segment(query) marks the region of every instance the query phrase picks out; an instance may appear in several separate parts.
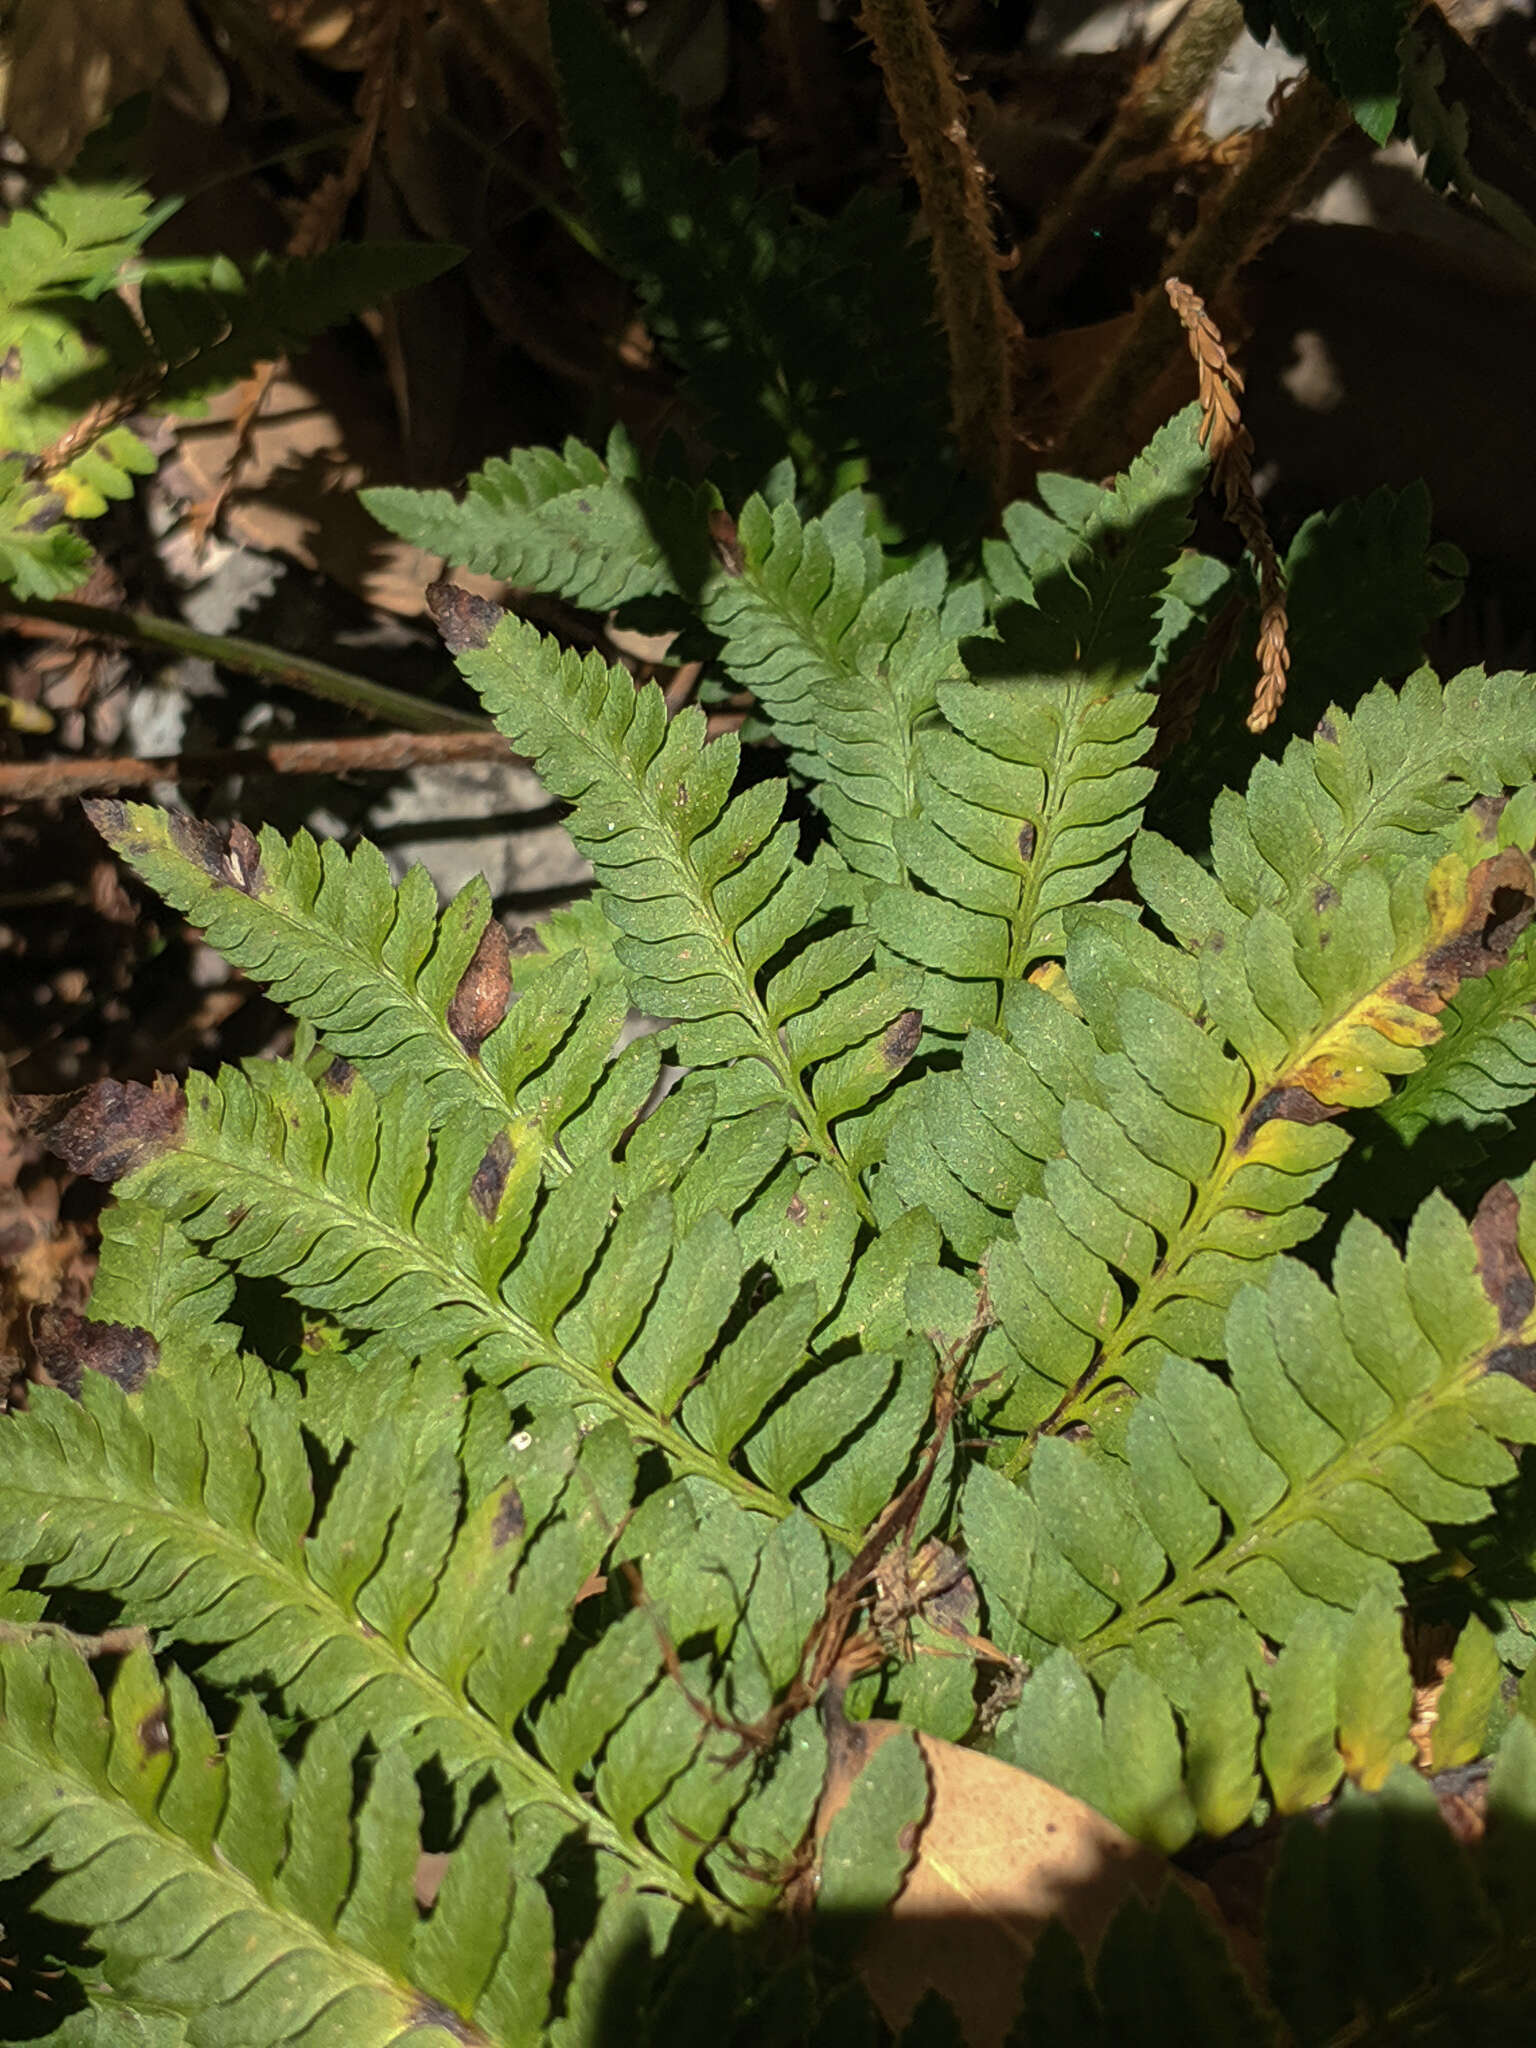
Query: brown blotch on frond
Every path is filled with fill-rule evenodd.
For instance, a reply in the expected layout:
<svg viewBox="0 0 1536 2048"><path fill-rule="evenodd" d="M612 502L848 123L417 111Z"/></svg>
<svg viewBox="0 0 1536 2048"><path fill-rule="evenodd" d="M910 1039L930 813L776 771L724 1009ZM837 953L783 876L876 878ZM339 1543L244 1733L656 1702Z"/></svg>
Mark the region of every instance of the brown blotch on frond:
<svg viewBox="0 0 1536 2048"><path fill-rule="evenodd" d="M1246 726L1256 734L1272 725L1285 695L1289 660L1285 579L1252 484L1253 441L1241 418L1242 375L1229 360L1220 333L1200 297L1182 279L1166 279L1166 294L1183 327L1198 371L1198 392L1202 413L1200 444L1209 451L1216 480L1222 488L1225 517L1236 527L1259 569L1261 621L1256 651L1260 675Z"/></svg>

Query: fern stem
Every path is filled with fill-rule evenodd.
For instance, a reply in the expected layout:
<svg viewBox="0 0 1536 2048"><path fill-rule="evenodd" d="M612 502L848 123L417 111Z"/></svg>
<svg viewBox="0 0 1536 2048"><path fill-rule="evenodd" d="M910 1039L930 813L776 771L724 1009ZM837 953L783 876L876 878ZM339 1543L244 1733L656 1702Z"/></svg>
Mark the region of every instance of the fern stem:
<svg viewBox="0 0 1536 2048"><path fill-rule="evenodd" d="M1288 95L1246 165L1234 177L1211 210L1171 258L1163 275L1183 277L1208 303L1278 227L1301 184L1323 152L1351 122L1350 108L1309 72ZM1098 475L1113 469L1124 446L1127 425L1171 358L1183 345L1183 332L1160 284L1141 300L1128 332L1089 390L1064 435L1055 459L1060 468L1077 475Z"/></svg>
<svg viewBox="0 0 1536 2048"><path fill-rule="evenodd" d="M482 715L435 703L324 663L256 640L200 632L184 623L145 612L118 610L65 600L23 600L8 594L4 606L10 614L54 621L90 635L213 662L240 673L257 676L343 706L357 714L417 731L489 733L493 728Z"/></svg>
<svg viewBox="0 0 1536 2048"><path fill-rule="evenodd" d="M963 462L987 484L997 508L1007 495L1012 415L1012 352L1022 338L1021 329L1004 296L988 218L985 173L968 136L963 97L924 0L866 0L859 20L871 39L921 199L931 239L931 262L949 349L953 431Z"/></svg>
<svg viewBox="0 0 1536 2048"><path fill-rule="evenodd" d="M1103 139L1020 253L1020 272L1034 303L1049 304L1078 275L1108 198L1131 163L1166 146L1183 117L1205 96L1243 25L1240 0L1193 0L1170 34L1160 53L1138 75Z"/></svg>

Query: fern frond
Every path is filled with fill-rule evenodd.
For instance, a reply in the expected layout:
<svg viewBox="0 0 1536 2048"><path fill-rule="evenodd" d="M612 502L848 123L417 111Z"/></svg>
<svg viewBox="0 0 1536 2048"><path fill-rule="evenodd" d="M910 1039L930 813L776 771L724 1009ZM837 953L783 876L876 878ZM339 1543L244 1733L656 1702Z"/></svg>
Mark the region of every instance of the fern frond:
<svg viewBox="0 0 1536 2048"><path fill-rule="evenodd" d="M565 956L542 971L529 995L513 1004L507 942L491 911L488 887L477 876L441 915L430 877L417 866L396 889L378 849L363 841L352 855L301 830L289 843L268 827L255 840L237 828L229 834L179 814L103 799L87 803L88 814L106 839L156 890L205 932L211 944L323 1037L326 1047L381 1088L410 1079L423 1088L434 1122L484 1110L499 1118L524 1176L543 1158L557 1176L570 1168L556 1140L585 1104L590 1120L622 1129L643 1103L656 1077L656 1048L641 1048L603 1075L628 1007L623 989L590 976L583 954Z"/></svg>
<svg viewBox="0 0 1536 2048"><path fill-rule="evenodd" d="M1458 819L1474 798L1522 786L1536 774L1536 677L1513 672L1464 671L1442 687L1429 669L1420 669L1398 690L1379 684L1349 713L1330 708L1310 740L1292 740L1281 759L1257 762L1244 795L1227 790L1217 799L1210 818L1211 863L1223 894L1246 916L1266 905L1290 916L1318 886L1338 888L1352 870L1373 866L1390 875L1407 859L1437 856L1453 843Z"/></svg>
<svg viewBox="0 0 1536 2048"><path fill-rule="evenodd" d="M918 740L917 812L892 828L896 852L922 889L876 896L871 915L885 945L950 984L924 1011L940 1030L995 1020L1001 987L1064 946L1063 909L1084 899L1118 866L1154 779L1140 762L1151 740L1149 693L1169 585L1205 469L1192 409L1166 425L1111 491L1053 476L1040 479L1051 512L1020 503L1004 514L1010 545L991 544L987 565L1002 600L995 617L999 643L973 639L962 650L974 681L939 681L936 695L943 719L929 723Z"/></svg>
<svg viewBox="0 0 1536 2048"><path fill-rule="evenodd" d="M360 492L361 503L386 529L461 568L493 575L519 588L559 594L580 607L606 611L640 598L693 595L708 568L707 516L718 495L646 472L624 428L615 425L602 458L573 437L561 449L525 448L492 460L468 479L464 498L456 500L447 492L378 486Z"/></svg>
<svg viewBox="0 0 1536 2048"><path fill-rule="evenodd" d="M222 1751L198 1694L178 1670L162 1685L143 1651L123 1663L106 1708L79 1656L1 1646L0 1841L50 1863L56 1876L41 1902L50 1916L83 1925L105 1951L108 1980L137 2003L186 2015L195 2041L388 2044L537 2043L548 2012L554 1957L553 1919L539 1884L519 1871L517 1828L494 1806L483 1807L466 1830L429 1915L418 1911L411 1883L420 1851L421 1807L411 1768L397 1751L380 1754L354 1816L351 1748L334 1724L315 1730L291 1774L260 1711L244 1707Z"/></svg>
<svg viewBox="0 0 1536 2048"><path fill-rule="evenodd" d="M673 1037L680 1063L694 1068L738 1061L736 1111L776 1100L790 1110L801 1147L837 1172L857 1210L867 1214L865 1194L834 1133L835 1122L861 1109L893 1081L916 1047L906 982L868 972L874 937L853 927L816 924L833 871L797 858L797 827L780 819L785 785L761 782L727 801L740 754L734 734L705 745L705 716L694 708L669 721L661 692L600 661L563 652L519 619L500 622L486 646L458 654L459 666L514 745L533 760L548 788L572 803L571 836L596 869L606 914L624 935L615 946L637 1008L678 1021Z"/></svg>
<svg viewBox="0 0 1536 2048"><path fill-rule="evenodd" d="M1430 1125L1453 1123L1472 1129L1509 1128L1509 1112L1536 1096L1536 947L1529 930L1504 966L1465 986L1442 1015L1443 1036L1426 1051L1424 1063L1392 1098L1377 1107L1382 1119L1411 1144Z"/></svg>
<svg viewBox="0 0 1536 2048"><path fill-rule="evenodd" d="M743 1505L781 1517L798 1491L835 1536L850 1543L890 1496L924 1429L933 1383L932 1350L830 1356L808 1364L811 1335L843 1290L859 1223L839 1182L794 1175L750 1199L785 1149L782 1111L740 1118L716 1135L728 1146L768 1139L745 1174L713 1143L679 1177L677 1195L640 1174L617 1207L618 1176L606 1150L546 1191L535 1164L524 1172L493 1119L461 1114L432 1138L422 1094L405 1083L378 1100L358 1077L315 1084L289 1064L190 1080L185 1125L174 1141L123 1184L124 1194L173 1216L189 1236L250 1277L279 1277L288 1295L349 1331L354 1359L468 1360L482 1380L507 1383L537 1412L568 1403L619 1419L635 1443L657 1445L677 1473L712 1477ZM757 1259L773 1268L781 1288L742 1310L743 1279ZM858 1426L883 1401L883 1424L865 1444ZM720 1204L747 1209L734 1229Z"/></svg>
<svg viewBox="0 0 1536 2048"><path fill-rule="evenodd" d="M731 1728L762 1716L796 1676L829 1582L826 1542L802 1515L777 1523L730 1512L729 1496L689 1481L632 1508L636 1460L615 1425L581 1434L568 1414L511 1439L505 1402L495 1393L426 1402L415 1412L383 1415L351 1454L318 1514L304 1442L309 1406L286 1385L230 1360L201 1373L151 1377L132 1399L90 1374L79 1406L50 1391L6 1438L16 1482L4 1502L5 1539L48 1567L49 1582L111 1591L135 1620L164 1636L219 1646L204 1671L215 1684L276 1684L291 1707L350 1745L365 1735L381 1752L436 1759L462 1796L489 1769L511 1813L539 1809L560 1832L576 1832L650 1889L731 1917L701 1871L754 1782L755 1762ZM820 1784L795 1768L732 1829L732 1842L765 1841L772 1817L803 1831ZM645 1606L583 1604L602 1564L644 1567ZM663 1665L666 1640L692 1646L683 1672Z"/></svg>
<svg viewBox="0 0 1536 2048"><path fill-rule="evenodd" d="M1532 1195L1527 1185L1515 1219L1471 1230L1441 1196L1419 1210L1403 1258L1371 1223L1353 1218L1341 1237L1331 1291L1305 1267L1281 1261L1264 1290L1245 1288L1227 1316L1228 1380L1171 1354L1124 1426L1115 1452L1046 1438L1019 1489L984 1467L967 1479L963 1509L969 1557L995 1602L990 1631L1007 1649L1038 1658L1054 1644L1072 1650L1076 1670L1058 1660L1050 1685L1027 1687L1008 1739L1014 1760L1056 1775L1076 1753L1093 1699L1085 1674L1105 1688L1105 1744L1122 1709L1133 1726L1149 1714L1162 1734L1098 1750L1104 1775L1090 1801L1145 1799L1161 1771L1172 1833L1212 1821L1175 1797L1183 1780L1169 1703L1190 1731L1220 1710L1246 1744L1241 1786L1222 1793L1227 1827L1244 1819L1256 1722L1247 1688L1255 1682L1277 1697L1260 1659L1260 1641L1307 1644L1296 1653L1295 1712L1313 1715L1326 1751L1321 1789L1305 1742L1271 1720L1264 1765L1280 1804L1296 1809L1322 1799L1346 1763L1367 1781L1391 1762L1408 1720L1405 1666L1398 1705L1373 1734L1362 1719L1393 1697L1389 1683L1363 1684L1369 1661L1359 1643L1325 1685L1320 1664L1338 1645L1338 1614L1360 1610L1361 1643L1388 1635L1402 1658L1396 1618L1402 1590L1393 1563L1433 1553L1432 1525L1476 1522L1489 1512L1489 1493L1517 1470L1506 1444L1536 1441L1536 1396L1503 1370L1508 1348L1536 1337L1529 1279L1510 1279L1516 1242L1530 1241ZM1132 1764L1137 1749L1161 1759L1150 1776Z"/></svg>
<svg viewBox="0 0 1536 2048"><path fill-rule="evenodd" d="M99 1261L90 1299L92 1319L145 1329L155 1337L163 1353L190 1358L205 1349L233 1352L239 1333L225 1318L234 1300L234 1282L225 1264L196 1248L177 1224L153 1204L119 1199L102 1213Z"/></svg>
<svg viewBox="0 0 1536 2048"><path fill-rule="evenodd" d="M108 417L114 402L192 410L209 394L393 291L439 274L460 252L417 244L341 245L308 257L256 259L245 277L227 258L147 258L141 245L170 210L129 186L59 184L0 228L0 347L9 369L0 398L0 444L11 458L59 448L61 458L35 479L20 459L0 464L0 579L28 597L55 597L81 581L90 552L62 521L101 516L109 501L131 495L133 476L153 472L157 461L142 439ZM102 419L79 447L59 445L98 408ZM135 288L132 310L118 290L130 282Z"/></svg>
<svg viewBox="0 0 1536 2048"><path fill-rule="evenodd" d="M945 563L936 549L909 568L888 576L868 499L856 491L838 500L821 518L802 521L792 504L751 497L741 512L731 566L704 587L699 615L723 641L719 658L730 678L751 692L827 818L834 845L854 871L885 882L905 879L891 836L894 821L916 815L916 731L935 706L937 684L960 671L956 640L982 625L977 593L964 587L945 598Z"/></svg>
<svg viewBox="0 0 1536 2048"><path fill-rule="evenodd" d="M1132 857L1141 891L1166 925L1200 954L1191 963L1112 912L1088 917L1067 951L1067 975L1092 1027L1085 1031L1028 982L1009 989L1004 1018L1016 1059L1002 1059L979 1034L957 1077L939 1077L892 1126L888 1170L906 1203L925 1203L966 1258L988 1257L988 1287L1024 1365L1018 1419L1060 1425L1082 1418L1110 1378L1144 1387L1157 1357L1138 1349L1150 1337L1196 1357L1220 1356L1222 1313L1255 1265L1310 1235L1321 1219L1304 1205L1347 1148L1349 1135L1331 1122L1344 1108L1384 1101L1395 1076L1414 1071L1441 1031L1437 1014L1462 981L1499 964L1536 903L1527 856L1514 846L1472 864L1450 853L1426 875L1423 864L1401 866L1391 885L1378 865L1354 868L1337 889L1323 882L1290 926L1268 905L1244 918L1194 861L1145 834ZM1010 1082L1025 1062L1037 1067L1026 1094Z"/></svg>

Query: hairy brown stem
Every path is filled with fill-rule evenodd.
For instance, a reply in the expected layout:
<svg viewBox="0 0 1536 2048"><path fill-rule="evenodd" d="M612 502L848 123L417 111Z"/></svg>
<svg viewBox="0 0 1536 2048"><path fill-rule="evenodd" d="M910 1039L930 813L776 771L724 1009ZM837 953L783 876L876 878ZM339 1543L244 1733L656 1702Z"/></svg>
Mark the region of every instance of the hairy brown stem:
<svg viewBox="0 0 1536 2048"><path fill-rule="evenodd" d="M1273 122L1251 156L1167 266L1165 275L1183 278L1208 302L1252 255L1278 229L1299 187L1322 153L1351 122L1350 109L1308 73L1284 98ZM1054 465L1073 474L1096 476L1113 467L1122 451L1123 423L1182 343L1181 328L1162 288L1146 293L1121 344L1090 387L1053 458Z"/></svg>
<svg viewBox="0 0 1536 2048"><path fill-rule="evenodd" d="M964 463L989 485L994 504L1000 506L1007 492L1012 414L1012 352L1022 339L1020 326L1003 295L988 217L985 173L967 133L964 102L952 67L932 25L926 0L864 0L861 23L871 39L916 183L931 241L931 259L939 310L949 345L952 428Z"/></svg>
<svg viewBox="0 0 1536 2048"><path fill-rule="evenodd" d="M1020 275L1034 300L1044 303L1054 299L1077 276L1104 212L1104 203L1130 163L1165 148L1188 113L1204 98L1243 25L1240 0L1192 0L1155 57L1140 72L1098 147L1020 253Z"/></svg>

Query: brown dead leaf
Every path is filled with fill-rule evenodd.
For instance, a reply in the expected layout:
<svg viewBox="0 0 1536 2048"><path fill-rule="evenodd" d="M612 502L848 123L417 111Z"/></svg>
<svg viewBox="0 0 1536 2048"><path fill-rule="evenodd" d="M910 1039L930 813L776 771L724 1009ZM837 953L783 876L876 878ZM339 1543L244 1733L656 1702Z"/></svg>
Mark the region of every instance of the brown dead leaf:
<svg viewBox="0 0 1536 2048"><path fill-rule="evenodd" d="M420 615L425 587L443 572L443 560L391 537L371 518L356 495L360 485L396 477L400 462L398 429L389 414L371 402L371 390L334 337L321 336L297 363L277 372L264 410L251 426L237 482L221 503L221 527L230 539L264 552L286 555L322 572L369 604L406 616ZM197 419L179 423L176 456L161 472L162 484L190 509L217 497L238 445L241 386L214 396ZM186 527L166 547L176 573L195 576L199 566ZM459 570L459 582L489 595L506 589L495 579Z"/></svg>
<svg viewBox="0 0 1536 2048"><path fill-rule="evenodd" d="M426 606L451 654L482 649L505 613L501 607L451 581L444 579L432 582L425 591Z"/></svg>
<svg viewBox="0 0 1536 2048"><path fill-rule="evenodd" d="M1522 1256L1518 1244L1519 1201L1509 1182L1499 1181L1489 1188L1480 1203L1471 1226L1482 1288L1498 1311L1500 1331L1506 1337L1523 1328L1536 1304L1536 1286Z"/></svg>
<svg viewBox="0 0 1536 2048"><path fill-rule="evenodd" d="M970 2048L989 2048L1002 2043L1017 2012L1024 1974L1036 1941L1049 1920L1059 1919L1091 1958L1117 1909L1134 1892L1151 1902L1170 1879L1171 1867L1161 1856L1130 1838L1083 1802L1000 1760L918 1733L933 1794L912 1865L898 1897L864 1942L860 1968L867 1988L886 2021L899 2031L930 1988L953 2005ZM902 1728L892 1721L849 1722L835 1708L826 1713L830 1769L815 1829L820 1842L869 1756ZM1206 1890L1178 1874L1177 1878L1213 1911Z"/></svg>
<svg viewBox="0 0 1536 2048"><path fill-rule="evenodd" d="M178 1141L185 1118L185 1099L178 1082L159 1074L151 1088L133 1081L104 1080L65 1094L16 1097L15 1111L18 1128L39 1138L75 1172L105 1182L113 1182L160 1155Z"/></svg>
<svg viewBox="0 0 1536 2048"><path fill-rule="evenodd" d="M183 110L210 126L222 120L228 106L228 86L223 71L190 18L183 0L20 0L10 9L0 47L0 120L36 161L56 170L70 164L87 135L121 102L158 84Z"/></svg>
<svg viewBox="0 0 1536 2048"><path fill-rule="evenodd" d="M70 1310L55 1307L44 1310L37 1320L34 1338L36 1361L49 1381L73 1396L78 1396L84 1370L94 1370L110 1378L125 1392L135 1391L159 1360L159 1345L149 1330L123 1324L92 1321Z"/></svg>

